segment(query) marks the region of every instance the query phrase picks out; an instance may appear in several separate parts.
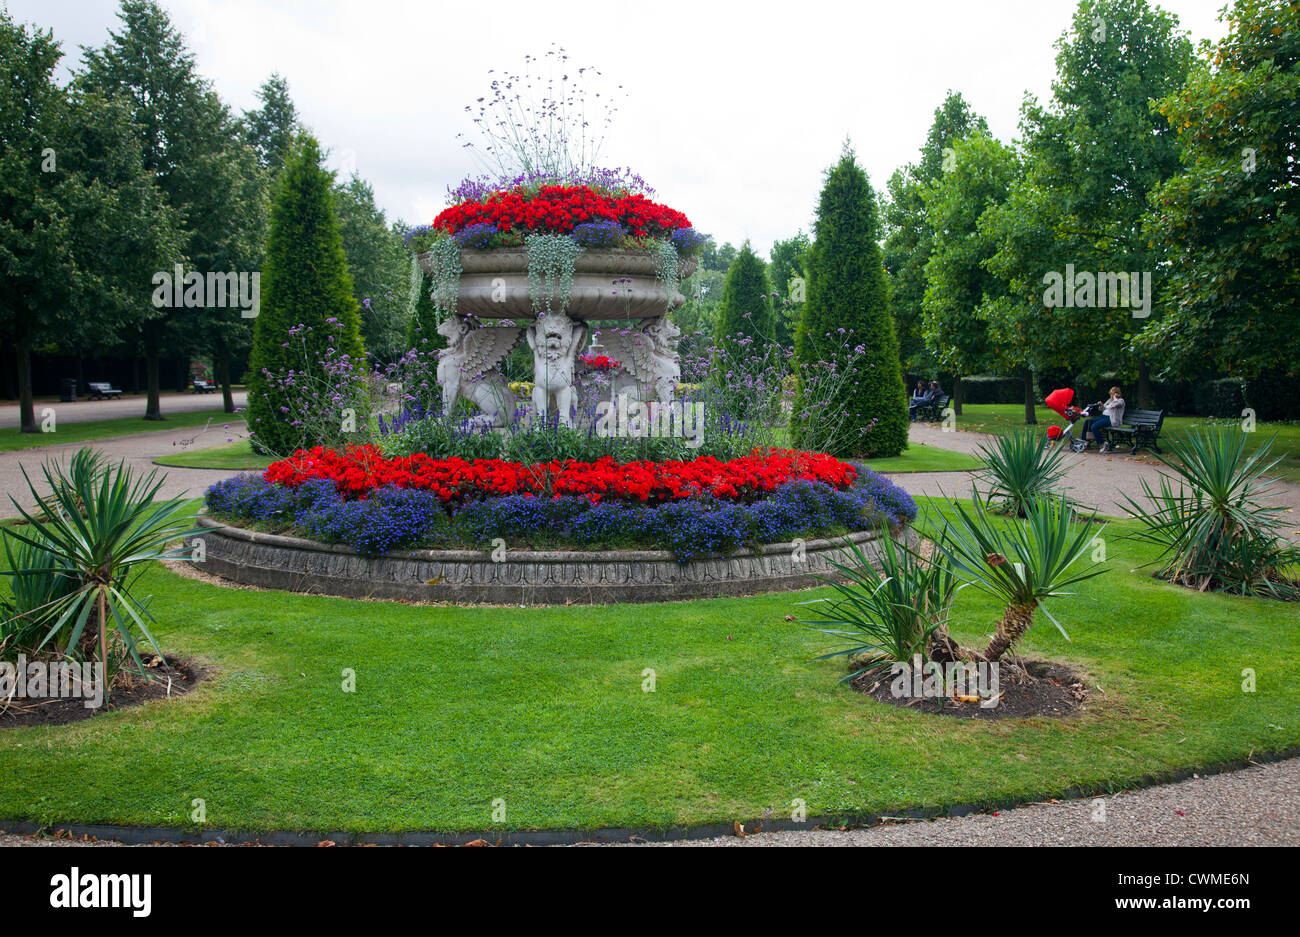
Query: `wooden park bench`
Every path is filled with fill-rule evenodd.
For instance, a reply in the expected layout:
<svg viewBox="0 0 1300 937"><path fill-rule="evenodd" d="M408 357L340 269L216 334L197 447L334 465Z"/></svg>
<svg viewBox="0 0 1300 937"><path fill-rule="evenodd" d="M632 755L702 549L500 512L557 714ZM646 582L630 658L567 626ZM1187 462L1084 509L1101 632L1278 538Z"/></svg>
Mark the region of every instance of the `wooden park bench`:
<svg viewBox="0 0 1300 937"><path fill-rule="evenodd" d="M107 382L89 382L87 386L89 390L89 399L110 399L121 395L123 391L112 387L111 383Z"/></svg>
<svg viewBox="0 0 1300 937"><path fill-rule="evenodd" d="M922 404L917 407L916 414L918 421L938 421L942 419L951 399L949 394L941 394L928 404Z"/></svg>
<svg viewBox="0 0 1300 937"><path fill-rule="evenodd" d="M1131 444L1129 454L1136 453L1140 448L1149 447L1159 454L1158 440L1167 410L1126 410L1123 424L1119 426L1110 426L1100 431L1105 435L1105 441L1114 447L1122 441Z"/></svg>
<svg viewBox="0 0 1300 937"><path fill-rule="evenodd" d="M215 386L212 382L200 379L193 379L191 393L209 393L215 391Z"/></svg>

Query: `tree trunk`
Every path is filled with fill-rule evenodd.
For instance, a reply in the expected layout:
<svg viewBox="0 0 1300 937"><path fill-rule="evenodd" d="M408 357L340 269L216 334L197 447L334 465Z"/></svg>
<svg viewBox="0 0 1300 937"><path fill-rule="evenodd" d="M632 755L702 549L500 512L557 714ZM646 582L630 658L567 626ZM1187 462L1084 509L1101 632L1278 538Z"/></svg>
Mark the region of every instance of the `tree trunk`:
<svg viewBox="0 0 1300 937"><path fill-rule="evenodd" d="M984 653L983 658L990 662L997 661L1007 650L1021 639L1031 626L1037 602L1022 606L1011 606L1005 609L1003 617L999 622L995 633Z"/></svg>
<svg viewBox="0 0 1300 937"><path fill-rule="evenodd" d="M946 626L941 626L930 635L928 651L930 659L942 663L957 662L963 659L963 653L962 649L947 631Z"/></svg>
<svg viewBox="0 0 1300 937"><path fill-rule="evenodd" d="M963 385L961 375L954 376L952 398L951 403L954 415L958 416L962 415Z"/></svg>
<svg viewBox="0 0 1300 937"><path fill-rule="evenodd" d="M1024 391L1025 425L1036 425L1036 403L1034 393L1034 384L1033 373L1030 369L1026 369L1024 373Z"/></svg>
<svg viewBox="0 0 1300 937"><path fill-rule="evenodd" d="M224 337L218 337L214 344L213 357L215 375L220 386L223 398L223 408L225 413L235 413L230 375L227 344Z"/></svg>
<svg viewBox="0 0 1300 937"><path fill-rule="evenodd" d="M1148 410L1153 409L1151 398L1151 385L1148 364L1144 360L1138 363L1138 408Z"/></svg>
<svg viewBox="0 0 1300 937"><path fill-rule="evenodd" d="M166 419L161 415L160 402L160 389L159 364L161 323L152 321L145 324L145 345L147 380L147 399L145 421L160 421Z"/></svg>
<svg viewBox="0 0 1300 937"><path fill-rule="evenodd" d="M25 433L36 433L40 431L35 419L31 381L30 342L19 341L16 345L16 367L20 412L20 432Z"/></svg>

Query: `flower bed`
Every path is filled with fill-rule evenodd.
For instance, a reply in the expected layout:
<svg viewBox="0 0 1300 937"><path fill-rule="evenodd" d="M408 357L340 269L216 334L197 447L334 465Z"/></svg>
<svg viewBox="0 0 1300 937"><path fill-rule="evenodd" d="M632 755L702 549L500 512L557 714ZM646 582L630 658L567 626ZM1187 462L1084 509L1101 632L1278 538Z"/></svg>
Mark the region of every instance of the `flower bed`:
<svg viewBox="0 0 1300 937"><path fill-rule="evenodd" d="M692 461L634 462L621 464L608 457L593 462L555 461L534 465L491 459L431 458L422 453L386 459L377 447L367 444L339 451L318 447L301 451L268 467L263 476L266 482L291 488L311 480L329 480L344 497L364 498L385 487L432 491L444 503L455 505L487 497L517 495L582 495L593 503L615 500L655 503L705 496L720 500L751 501L794 480L817 481L841 490L853 486L858 469L824 454L777 450L756 451L745 457L723 462L709 456Z"/></svg>
<svg viewBox="0 0 1300 937"><path fill-rule="evenodd" d="M400 548L479 548L498 538L535 547L634 548L669 549L682 561L705 556L727 556L746 546L907 524L916 517L916 505L905 492L880 475L818 453L770 450L738 459L618 463L609 458L590 463L559 461L534 465L498 460L431 459L423 454L387 459L372 445L337 451L317 447L272 464L260 475L241 475L207 489L207 509L214 517L347 546L372 556Z"/></svg>
<svg viewBox="0 0 1300 937"><path fill-rule="evenodd" d="M514 494L468 501L449 513L447 502L434 490L388 486L373 489L365 499L348 498L328 478L314 478L289 486L272 483L252 473L213 484L206 493L207 510L214 518L267 531L345 545L362 554L381 555L395 549L486 549L498 536L511 544L536 548L631 549L668 549L682 562L709 556L728 556L747 546L887 527L896 529L916 518L916 506L908 495L880 475L866 471L848 489L839 489L820 481L797 480L784 483L757 500L742 502L705 496L661 502L593 501L587 496Z"/></svg>

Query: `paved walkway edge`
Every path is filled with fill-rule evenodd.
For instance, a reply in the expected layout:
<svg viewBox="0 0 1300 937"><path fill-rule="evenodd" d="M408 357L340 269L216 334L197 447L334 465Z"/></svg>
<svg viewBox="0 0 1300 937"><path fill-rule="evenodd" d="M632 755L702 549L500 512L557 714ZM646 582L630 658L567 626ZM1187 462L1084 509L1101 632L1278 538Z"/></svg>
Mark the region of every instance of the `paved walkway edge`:
<svg viewBox="0 0 1300 937"><path fill-rule="evenodd" d="M319 833L307 831L248 831L97 824L38 823L33 821L0 819L0 833L31 835L62 835L79 839L85 837L120 841L128 846L167 843L205 844L210 843L285 846L315 846L327 840L339 845L427 846L460 845L479 840L495 845L541 846L648 841L706 840L735 834L734 824L722 823L670 827L666 829L609 827L592 830L486 830L466 832L411 831L396 833ZM876 826L892 820L925 820L1009 809L1044 801L1085 799L1230 772L1300 756L1300 744L1289 748L1210 763L1201 767L1175 769L1142 776L1113 790L1074 786L1059 792L1021 798L1003 798L948 806L918 807L833 817L811 817L801 824L788 819L754 819L742 822L746 834L826 828L849 829Z"/></svg>

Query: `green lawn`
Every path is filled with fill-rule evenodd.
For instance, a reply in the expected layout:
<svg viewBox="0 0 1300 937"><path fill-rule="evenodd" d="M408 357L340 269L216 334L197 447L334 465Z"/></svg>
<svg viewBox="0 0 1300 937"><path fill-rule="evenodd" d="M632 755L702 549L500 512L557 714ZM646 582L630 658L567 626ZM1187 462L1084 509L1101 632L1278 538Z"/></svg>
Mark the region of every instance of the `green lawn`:
<svg viewBox="0 0 1300 937"><path fill-rule="evenodd" d="M977 457L964 453L923 444L913 441L901 455L894 457L863 460L873 470L884 473L896 473L958 471L980 468L983 464Z"/></svg>
<svg viewBox="0 0 1300 937"><path fill-rule="evenodd" d="M142 417L129 417L81 422L56 422L56 432L24 434L16 427L0 429L0 452L80 442L139 433L203 426L212 420L212 432L219 432L227 425L243 429L243 416L223 413L218 399L213 410L168 414L164 406L165 422L146 421Z"/></svg>
<svg viewBox="0 0 1300 937"><path fill-rule="evenodd" d="M1261 442L1276 434L1273 456L1285 456L1277 471L1277 477L1300 484L1300 423L1259 423L1249 440L1251 452ZM963 414L955 418L958 430L999 434L1024 425L1024 404L1008 404L974 405L968 404L963 407ZM1167 417L1162 428L1162 438L1167 434L1184 431L1190 427L1204 424L1204 419L1197 417ZM1038 425L1044 430L1053 423L1064 425L1064 421L1054 412L1042 405L1035 408ZM1077 431L1082 431L1082 420L1076 424Z"/></svg>
<svg viewBox="0 0 1300 937"><path fill-rule="evenodd" d="M265 469L274 459L253 452L247 439L240 439L226 444L188 451L184 451L155 459L155 463L162 466L240 471L249 471Z"/></svg>
<svg viewBox="0 0 1300 937"><path fill-rule="evenodd" d="M1300 683L1292 678L1300 643L1300 607L1187 591L1130 571L1151 554L1116 535L1130 528L1118 522L1107 529L1110 573L1084 584L1085 596L1056 601L1053 611L1075 640L1068 644L1044 617L1026 641L1030 654L1076 662L1097 684L1089 711L1075 719L989 723L916 714L874 702L837 683L843 665L810 659L827 648L826 637L784 619L808 593L626 607L458 608L367 602L217 587L156 570L145 578L165 648L209 664L217 677L184 699L98 716L71 726L0 730L0 818L188 826L192 799L203 798L211 827L369 831L656 826L789 815L794 798L805 800L809 814L853 815L911 807L1050 796L1074 786L1116 790L1156 773L1300 744ZM956 633L971 642L989 630L999 610L966 589L957 603ZM1242 693L1242 669L1257 673L1258 692ZM343 693L340 684L347 668L356 672L356 693ZM495 799L506 802L506 824L490 821ZM656 691L642 692L646 667L656 672Z"/></svg>

